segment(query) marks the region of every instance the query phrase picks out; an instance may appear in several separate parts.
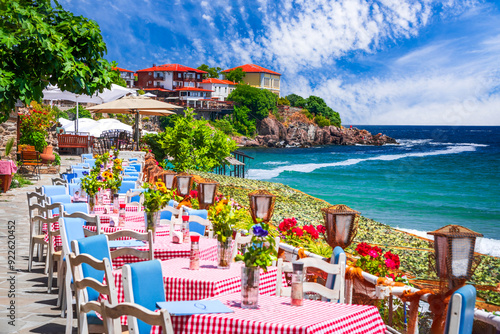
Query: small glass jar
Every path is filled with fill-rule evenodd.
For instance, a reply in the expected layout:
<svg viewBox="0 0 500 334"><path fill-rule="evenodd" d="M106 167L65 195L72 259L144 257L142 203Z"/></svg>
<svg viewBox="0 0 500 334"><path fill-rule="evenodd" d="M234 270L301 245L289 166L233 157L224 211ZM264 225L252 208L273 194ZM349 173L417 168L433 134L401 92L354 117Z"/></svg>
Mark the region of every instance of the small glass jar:
<svg viewBox="0 0 500 334"><path fill-rule="evenodd" d="M183 215L182 218L183 222L182 223L181 231L183 236L183 243L186 243L190 241L189 226L189 216Z"/></svg>
<svg viewBox="0 0 500 334"><path fill-rule="evenodd" d="M296 262L292 264L293 268L293 272L291 278L291 306L303 306L303 272L304 264Z"/></svg>
<svg viewBox="0 0 500 334"><path fill-rule="evenodd" d="M125 206L127 205L123 204L120 204L119 207L120 207L119 211L119 215L118 224L120 226L124 226L125 224L125 219L126 213Z"/></svg>
<svg viewBox="0 0 500 334"><path fill-rule="evenodd" d="M119 212L119 206L120 208L119 199L119 195L117 194L113 194L113 213L115 213L115 214Z"/></svg>
<svg viewBox="0 0 500 334"><path fill-rule="evenodd" d="M190 237L191 241L191 245L190 262L189 269L192 270L199 270L200 268L200 263L199 244L199 240L200 236L196 235L195 237L194 235Z"/></svg>
<svg viewBox="0 0 500 334"><path fill-rule="evenodd" d="M99 190L97 194L97 199L98 205L103 205L103 191L101 190Z"/></svg>

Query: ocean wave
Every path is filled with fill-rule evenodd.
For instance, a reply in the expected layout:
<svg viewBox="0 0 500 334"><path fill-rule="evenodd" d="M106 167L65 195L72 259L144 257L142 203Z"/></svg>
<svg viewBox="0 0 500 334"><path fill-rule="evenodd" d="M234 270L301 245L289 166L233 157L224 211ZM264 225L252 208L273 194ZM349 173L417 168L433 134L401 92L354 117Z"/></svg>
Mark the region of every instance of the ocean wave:
<svg viewBox="0 0 500 334"><path fill-rule="evenodd" d="M431 142L433 140L431 139L397 139L397 142L399 142L401 146L405 146L410 147L418 145L423 145Z"/></svg>
<svg viewBox="0 0 500 334"><path fill-rule="evenodd" d="M263 163L265 165L285 165L289 163L288 161L268 161Z"/></svg>
<svg viewBox="0 0 500 334"><path fill-rule="evenodd" d="M479 253L493 256L500 257L500 240L480 237L476 239L475 251ZM418 230L402 228L397 227L396 229L416 235L422 237L432 240L434 239L432 235L428 235L426 231L422 231Z"/></svg>
<svg viewBox="0 0 500 334"><path fill-rule="evenodd" d="M478 147L486 147L490 146L485 144L467 143L451 143L433 142L428 143L431 145L437 145L448 146L452 145L461 146L465 145L469 146Z"/></svg>
<svg viewBox="0 0 500 334"><path fill-rule="evenodd" d="M466 152L471 152L477 150L473 145L461 145L459 146L449 146L445 149L427 152L420 152L400 154L375 156L373 157L361 159L348 159L343 161L328 163L319 163L297 164L282 166L267 170L265 169L250 169L248 172L248 177L252 179L270 179L278 176L285 171L308 173L320 168L354 165L364 161L375 161L379 160L384 161L391 161L411 157L422 157L438 155L455 154Z"/></svg>

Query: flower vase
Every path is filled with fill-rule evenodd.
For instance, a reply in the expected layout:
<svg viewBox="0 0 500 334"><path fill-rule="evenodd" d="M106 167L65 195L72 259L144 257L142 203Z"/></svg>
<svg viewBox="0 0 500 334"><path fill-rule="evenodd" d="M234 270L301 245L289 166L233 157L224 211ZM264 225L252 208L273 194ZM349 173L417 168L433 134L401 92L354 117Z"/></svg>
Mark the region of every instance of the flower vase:
<svg viewBox="0 0 500 334"><path fill-rule="evenodd" d="M242 299L241 303L241 307L245 309L254 309L258 308L259 284L260 275L260 271L259 267L246 267L242 267L241 288Z"/></svg>
<svg viewBox="0 0 500 334"><path fill-rule="evenodd" d="M147 231L151 230L152 231L153 239L153 243L155 240L155 233L158 221L159 216L159 212L146 212L146 229Z"/></svg>
<svg viewBox="0 0 500 334"><path fill-rule="evenodd" d="M95 211L96 199L95 195L88 195L88 202L89 210L90 214L95 214Z"/></svg>
<svg viewBox="0 0 500 334"><path fill-rule="evenodd" d="M217 248L218 268L221 269L230 269L232 250L232 240L231 238L227 238L225 242L217 241Z"/></svg>

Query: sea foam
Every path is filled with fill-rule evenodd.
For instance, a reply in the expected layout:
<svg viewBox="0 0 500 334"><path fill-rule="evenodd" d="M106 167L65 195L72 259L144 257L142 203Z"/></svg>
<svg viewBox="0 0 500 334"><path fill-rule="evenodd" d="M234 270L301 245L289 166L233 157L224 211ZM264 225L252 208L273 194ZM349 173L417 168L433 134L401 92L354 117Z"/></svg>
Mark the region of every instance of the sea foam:
<svg viewBox="0 0 500 334"><path fill-rule="evenodd" d="M449 146L445 149L426 152L418 152L401 154L381 155L363 159L348 159L343 161L327 163L319 163L297 164L282 166L267 170L268 169L250 169L248 172L248 177L252 179L270 179L278 176L285 171L290 171L306 173L310 173L319 168L354 165L366 161L391 161L411 157L422 157L439 155L454 154L465 152L471 152L476 150L476 144L457 144L454 146Z"/></svg>
<svg viewBox="0 0 500 334"><path fill-rule="evenodd" d="M487 238L480 238L482 237L476 239L475 251L482 254L489 255L497 257L500 257L500 240L493 239ZM396 229L416 235L422 237L432 240L434 239L432 235L428 235L426 231L422 231L418 230L402 228L397 227Z"/></svg>

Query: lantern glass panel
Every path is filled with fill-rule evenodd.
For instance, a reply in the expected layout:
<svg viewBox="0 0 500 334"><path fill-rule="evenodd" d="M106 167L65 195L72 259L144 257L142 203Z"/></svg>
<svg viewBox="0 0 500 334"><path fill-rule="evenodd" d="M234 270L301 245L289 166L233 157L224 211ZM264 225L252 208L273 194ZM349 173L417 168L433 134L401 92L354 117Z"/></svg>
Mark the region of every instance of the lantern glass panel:
<svg viewBox="0 0 500 334"><path fill-rule="evenodd" d="M438 277L443 278L447 277L447 262L446 264L448 253L448 241L446 237L442 236L436 236L435 240L436 262L436 268Z"/></svg>
<svg viewBox="0 0 500 334"><path fill-rule="evenodd" d="M188 186L189 188L189 184L190 178L188 177L179 177L179 176L177 177L178 181L178 185L179 191L181 195L187 195L189 191Z"/></svg>
<svg viewBox="0 0 500 334"><path fill-rule="evenodd" d="M336 215L336 233L335 238L336 242L344 244L347 244L349 235L350 228L352 223L353 217L352 215Z"/></svg>
<svg viewBox="0 0 500 334"><path fill-rule="evenodd" d="M203 196L204 194L203 203L206 204L212 204L214 199L216 184L203 184L202 186L204 187Z"/></svg>
<svg viewBox="0 0 500 334"><path fill-rule="evenodd" d="M268 213L271 203L272 198L270 197L256 197L255 200L256 213L256 217L261 219L265 221L267 218Z"/></svg>
<svg viewBox="0 0 500 334"><path fill-rule="evenodd" d="M173 188L173 184L175 176L175 174L165 174L165 185L167 189L171 189Z"/></svg>
<svg viewBox="0 0 500 334"><path fill-rule="evenodd" d="M469 258L471 250L471 238L454 238L450 241L452 241L451 253L452 257L452 261L451 266L452 276L457 277L466 277L468 273L470 258Z"/></svg>

